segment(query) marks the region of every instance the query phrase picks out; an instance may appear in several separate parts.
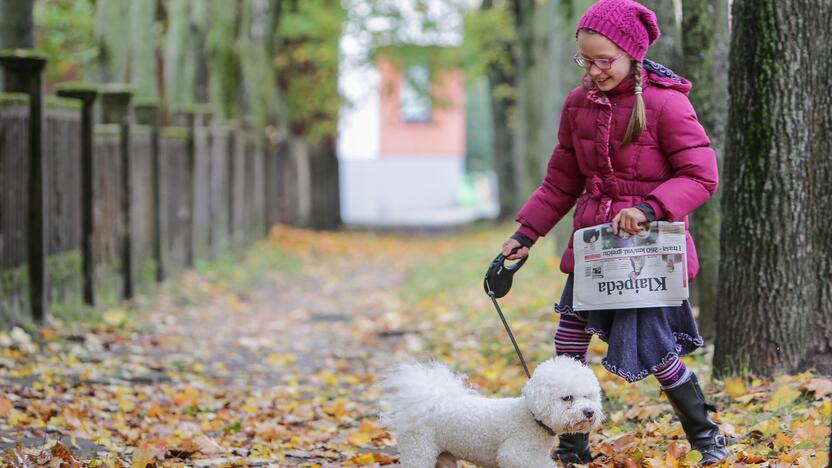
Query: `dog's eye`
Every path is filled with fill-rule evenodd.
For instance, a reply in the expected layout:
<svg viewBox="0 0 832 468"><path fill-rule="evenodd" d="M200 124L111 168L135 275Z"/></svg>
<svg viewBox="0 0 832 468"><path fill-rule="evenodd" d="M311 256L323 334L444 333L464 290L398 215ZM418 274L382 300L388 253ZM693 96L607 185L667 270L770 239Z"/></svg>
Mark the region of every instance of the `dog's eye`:
<svg viewBox="0 0 832 468"><path fill-rule="evenodd" d="M562 400L566 402L571 402L573 400L573 396L569 395L567 396L562 397Z"/></svg>

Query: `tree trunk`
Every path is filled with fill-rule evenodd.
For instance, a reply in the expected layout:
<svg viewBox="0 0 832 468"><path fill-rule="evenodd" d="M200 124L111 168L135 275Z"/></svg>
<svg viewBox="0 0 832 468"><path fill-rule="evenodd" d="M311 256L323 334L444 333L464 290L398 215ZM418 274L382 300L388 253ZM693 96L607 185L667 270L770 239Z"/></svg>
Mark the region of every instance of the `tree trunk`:
<svg viewBox="0 0 832 468"><path fill-rule="evenodd" d="M136 95L142 97L157 97L156 68L155 56L157 43L155 26L156 14L156 3L152 1L132 1L129 6L130 12L130 82L134 87Z"/></svg>
<svg viewBox="0 0 832 468"><path fill-rule="evenodd" d="M169 0L168 5L168 21L165 42L165 75L167 98L169 105L175 108L180 108L195 102L196 94L195 88L197 73L197 56L194 52L197 46L193 32L192 19L192 3L188 0Z"/></svg>
<svg viewBox="0 0 832 468"><path fill-rule="evenodd" d="M240 115L241 83L243 79L241 60L237 46L237 39L240 28L239 5L239 0L233 0L233 6L228 6L229 0L214 0L211 4L212 19L210 32L208 34L208 57L209 67L212 72L210 83L210 91L211 101L217 104L221 115L226 118L234 118Z"/></svg>
<svg viewBox="0 0 832 468"><path fill-rule="evenodd" d="M0 50L20 48L34 48L34 27L33 12L34 0L0 0Z"/></svg>
<svg viewBox="0 0 832 468"><path fill-rule="evenodd" d="M717 375L747 370L762 376L783 372L793 373L814 365L822 374L831 372L832 357L832 225L827 221L832 208L832 191L828 188L832 175L832 102L828 90L832 82L832 35L821 33L832 30L832 3L826 0L734 0L729 82L730 100L722 207L724 215L721 229L720 298L714 368Z"/></svg>
<svg viewBox="0 0 832 468"><path fill-rule="evenodd" d="M511 129L509 127L509 113L513 103L513 98L500 90L514 89L514 63L512 59L510 69L499 64L493 63L489 64L487 73L489 92L489 99L491 110L491 117L494 158L494 168L497 175L500 210L500 218L512 218L518 210L520 201L518 196L513 159L514 152ZM493 0L483 0L482 6L483 10L494 8ZM506 55L511 56L511 44L505 43Z"/></svg>
<svg viewBox="0 0 832 468"><path fill-rule="evenodd" d="M515 0L513 4L516 31L515 60L515 78L516 96L513 141L515 174L517 198L522 204L542 181L552 149L555 145L560 113L565 96L578 82L579 70L571 64L571 57L575 50L574 41L574 26L577 22L573 2L562 0Z"/></svg>
<svg viewBox="0 0 832 468"><path fill-rule="evenodd" d="M683 47L681 16L681 0L640 0L640 2L655 12L661 32L661 36L655 44L650 47L647 57L661 63L677 72L682 61Z"/></svg>
<svg viewBox="0 0 832 468"><path fill-rule="evenodd" d="M535 118L531 114L531 106L529 101L532 96L530 90L530 77L536 64L537 58L534 53L534 42L533 21L537 3L533 0L512 0L514 14L516 35L514 84L516 96L514 108L514 115L512 141L513 152L512 159L514 182L516 193L515 198L522 201L530 195L534 186L530 176L529 167L530 155L529 130L535 122L529 122Z"/></svg>
<svg viewBox="0 0 832 468"><path fill-rule="evenodd" d="M679 71L693 83L690 99L704 128L710 137L718 158L721 162L724 144L725 122L727 115L727 52L729 37L728 21L729 11L727 0L683 0L682 29L682 65ZM699 309L698 325L701 333L706 340L711 341L715 338L719 257L719 230L720 216L719 205L720 191L712 199L693 213L691 223L691 232L695 240L700 263L699 275L691 284L692 301Z"/></svg>
<svg viewBox="0 0 832 468"><path fill-rule="evenodd" d="M99 0L96 4L96 23L95 30L96 38L99 44L99 52L93 64L92 80L98 83L129 83L130 41L130 3L126 0Z"/></svg>

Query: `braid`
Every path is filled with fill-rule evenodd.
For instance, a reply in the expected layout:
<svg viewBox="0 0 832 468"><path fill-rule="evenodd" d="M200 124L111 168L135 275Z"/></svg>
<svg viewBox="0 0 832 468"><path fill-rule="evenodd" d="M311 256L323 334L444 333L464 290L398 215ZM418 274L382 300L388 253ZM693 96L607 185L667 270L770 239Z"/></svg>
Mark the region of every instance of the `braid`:
<svg viewBox="0 0 832 468"><path fill-rule="evenodd" d="M635 101L627 129L622 143L622 147L630 144L635 139L639 137L646 127L646 114L644 102L642 94L643 90L642 85L642 63L638 61L634 61L633 71L635 82L634 90L635 96Z"/></svg>

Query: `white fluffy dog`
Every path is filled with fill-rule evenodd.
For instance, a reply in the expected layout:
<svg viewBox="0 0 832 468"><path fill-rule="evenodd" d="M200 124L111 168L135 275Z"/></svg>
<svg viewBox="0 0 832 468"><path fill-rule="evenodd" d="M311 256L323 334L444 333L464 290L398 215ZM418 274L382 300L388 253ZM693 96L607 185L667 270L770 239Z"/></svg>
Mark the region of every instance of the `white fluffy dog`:
<svg viewBox="0 0 832 468"><path fill-rule="evenodd" d="M532 468L557 466L549 457L555 434L585 432L597 427L602 422L601 395L597 378L588 367L567 356L560 356L540 364L522 390L522 398L488 398L465 386L463 375L455 374L440 362L401 364L382 382L387 409L382 415L382 421L394 434L399 444L401 465L406 468L456 467L456 459L463 459L484 467L513 467Z"/></svg>

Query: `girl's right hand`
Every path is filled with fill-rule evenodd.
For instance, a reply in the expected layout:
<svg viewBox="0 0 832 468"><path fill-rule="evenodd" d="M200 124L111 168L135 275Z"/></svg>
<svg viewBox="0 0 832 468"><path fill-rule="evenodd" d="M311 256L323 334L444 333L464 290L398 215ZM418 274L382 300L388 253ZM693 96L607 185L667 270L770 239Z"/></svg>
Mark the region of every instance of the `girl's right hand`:
<svg viewBox="0 0 832 468"><path fill-rule="evenodd" d="M529 248L522 246L516 239L510 238L503 243L502 250L502 254L509 260L519 260L529 255ZM519 246L519 249L513 254L511 254L511 251Z"/></svg>

